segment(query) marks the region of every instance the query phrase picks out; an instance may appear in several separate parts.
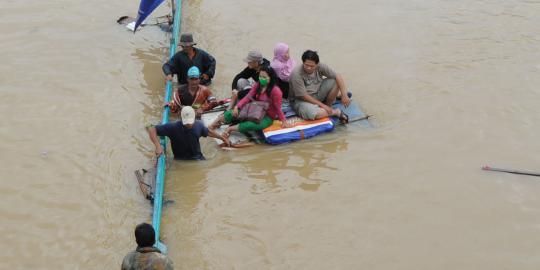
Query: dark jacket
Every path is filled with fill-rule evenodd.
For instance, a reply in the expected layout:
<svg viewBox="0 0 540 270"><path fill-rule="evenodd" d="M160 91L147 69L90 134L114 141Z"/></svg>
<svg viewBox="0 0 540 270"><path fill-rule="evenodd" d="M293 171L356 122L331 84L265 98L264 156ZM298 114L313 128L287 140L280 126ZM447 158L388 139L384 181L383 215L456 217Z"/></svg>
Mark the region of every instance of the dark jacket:
<svg viewBox="0 0 540 270"><path fill-rule="evenodd" d="M233 80L231 89L236 89L237 87L237 83L240 78L248 79L251 78L255 81L258 82L259 80L259 72L255 70L248 67L245 68L245 69L235 76ZM270 63L267 59L263 58L263 64L261 65L270 65Z"/></svg>
<svg viewBox="0 0 540 270"><path fill-rule="evenodd" d="M216 61L214 57L203 50L194 47L195 53L194 59L190 59L185 52L181 51L176 53L170 60L163 65L162 69L165 75L176 74L178 78L178 84L187 84L187 72L189 68L193 66L197 66L202 74L206 74L209 76L209 80L201 80L201 84L206 85L210 84L211 80L215 76Z"/></svg>

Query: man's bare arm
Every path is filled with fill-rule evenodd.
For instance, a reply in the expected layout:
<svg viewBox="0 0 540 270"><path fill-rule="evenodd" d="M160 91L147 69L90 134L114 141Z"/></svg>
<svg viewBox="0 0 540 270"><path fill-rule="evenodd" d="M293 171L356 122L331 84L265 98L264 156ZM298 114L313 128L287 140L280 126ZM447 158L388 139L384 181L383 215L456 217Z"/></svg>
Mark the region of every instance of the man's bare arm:
<svg viewBox="0 0 540 270"><path fill-rule="evenodd" d="M153 125L151 125L146 128L148 132L149 136L150 139L155 146L155 152L156 156L161 156L159 155L163 154L163 149L162 147L155 128Z"/></svg>
<svg viewBox="0 0 540 270"><path fill-rule="evenodd" d="M213 130L210 130L209 128L208 132L208 136L210 137L219 139L223 141L228 145L226 146L230 146L231 145L229 140Z"/></svg>

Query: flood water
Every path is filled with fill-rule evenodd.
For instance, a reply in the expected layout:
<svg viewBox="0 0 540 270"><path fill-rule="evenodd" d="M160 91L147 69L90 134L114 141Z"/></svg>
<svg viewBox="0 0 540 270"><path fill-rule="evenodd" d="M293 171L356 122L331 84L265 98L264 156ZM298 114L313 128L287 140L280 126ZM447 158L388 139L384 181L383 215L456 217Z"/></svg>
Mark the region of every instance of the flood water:
<svg viewBox="0 0 540 270"><path fill-rule="evenodd" d="M317 49L322 61L342 74L356 101L373 117L371 130L352 124L331 134L284 146L261 146L235 151L219 150L210 139L201 139L207 162L173 162L167 172L165 198L176 201L164 208L161 234L177 269L537 269L540 262L540 178L482 171L479 167L486 165L540 172L540 0L447 1L349 0L247 1L193 0L184 2L182 30L193 32L199 47L211 52L219 62L212 90L220 98L228 96L231 80L245 65L242 60L250 49L258 48L270 59L276 42L287 42L297 63L304 49ZM133 232L135 224L151 221L151 207L141 194L132 171L152 166L153 147L143 127L160 121L165 81L160 68L167 57L169 35L150 25L133 35L114 21L122 15L135 15L138 5L135 1L3 0L0 6L0 167L1 269L119 269L123 256L135 247ZM164 15L168 10L166 3L153 14Z"/></svg>

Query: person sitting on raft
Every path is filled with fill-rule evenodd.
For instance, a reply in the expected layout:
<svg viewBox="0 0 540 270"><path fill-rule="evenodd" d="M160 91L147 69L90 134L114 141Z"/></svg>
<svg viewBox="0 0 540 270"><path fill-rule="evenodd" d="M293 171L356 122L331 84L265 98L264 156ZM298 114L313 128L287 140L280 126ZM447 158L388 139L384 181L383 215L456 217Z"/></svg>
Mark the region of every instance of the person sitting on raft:
<svg viewBox="0 0 540 270"><path fill-rule="evenodd" d="M319 62L319 57L316 51L308 50L303 53L302 58L303 64L295 68L291 74L289 82L290 86L289 99L295 112L303 119L312 120L332 116L338 117L342 123L348 123L348 115L338 109L334 109L331 107L340 91L341 93L341 102L346 107L349 105L350 101L346 91L345 83L341 75L337 73L327 65Z"/></svg>
<svg viewBox="0 0 540 270"><path fill-rule="evenodd" d="M212 95L212 92L205 86L200 84L200 71L196 66L192 66L187 72L188 82L186 85L181 85L173 94L172 100L168 104L172 113L176 113L180 112L183 106L190 106L195 109L197 118L199 118L203 112L212 109L217 103Z"/></svg>
<svg viewBox="0 0 540 270"><path fill-rule="evenodd" d="M270 66L270 61L266 59L262 56L262 53L257 50L252 50L244 60L247 64L247 67L234 77L232 84L230 107L231 108L236 104L237 100L241 100L249 91L252 82L249 81L250 77L254 82L258 82L259 78L259 72L262 66Z"/></svg>
<svg viewBox="0 0 540 270"><path fill-rule="evenodd" d="M243 121L238 124L229 126L222 134L224 137L228 137L232 131L238 131L244 133L251 131L261 130L271 125L274 119L281 120L283 128L291 127L292 125L287 122L284 114L281 108L282 102L282 92L276 84L276 76L274 71L268 64L260 67L258 82L254 84L245 97L238 102L238 104L218 117L209 127L210 130L217 128L223 124L230 124L237 121L237 118L242 107L253 100L269 102L269 106L266 112L266 116L258 123L251 121Z"/></svg>
<svg viewBox="0 0 540 270"><path fill-rule="evenodd" d="M212 130L208 130L200 120L195 120L195 112L193 108L189 106L184 106L181 111L181 121L152 126L147 127L149 137L155 146L155 153L157 157L163 154L163 148L158 137L159 136L166 136L170 139L172 151L175 159L186 160L206 160L201 151L199 139L201 137L212 137L224 141L227 146L231 146L229 140Z"/></svg>
<svg viewBox="0 0 540 270"><path fill-rule="evenodd" d="M291 73L295 66L295 62L290 56L289 51L289 47L287 44L279 42L274 49L274 57L270 65L274 70L278 78L277 83L283 94L283 98L288 98L289 86L289 78Z"/></svg>

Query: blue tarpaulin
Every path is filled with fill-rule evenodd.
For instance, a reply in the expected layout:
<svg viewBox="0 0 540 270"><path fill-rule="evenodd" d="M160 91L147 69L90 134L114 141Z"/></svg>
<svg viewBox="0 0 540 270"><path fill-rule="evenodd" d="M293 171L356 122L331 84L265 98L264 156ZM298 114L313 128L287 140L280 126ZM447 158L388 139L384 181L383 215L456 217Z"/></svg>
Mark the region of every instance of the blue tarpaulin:
<svg viewBox="0 0 540 270"><path fill-rule="evenodd" d="M138 26L156 9L164 0L141 0L141 1L138 12L137 19L135 24L134 31L135 32Z"/></svg>

